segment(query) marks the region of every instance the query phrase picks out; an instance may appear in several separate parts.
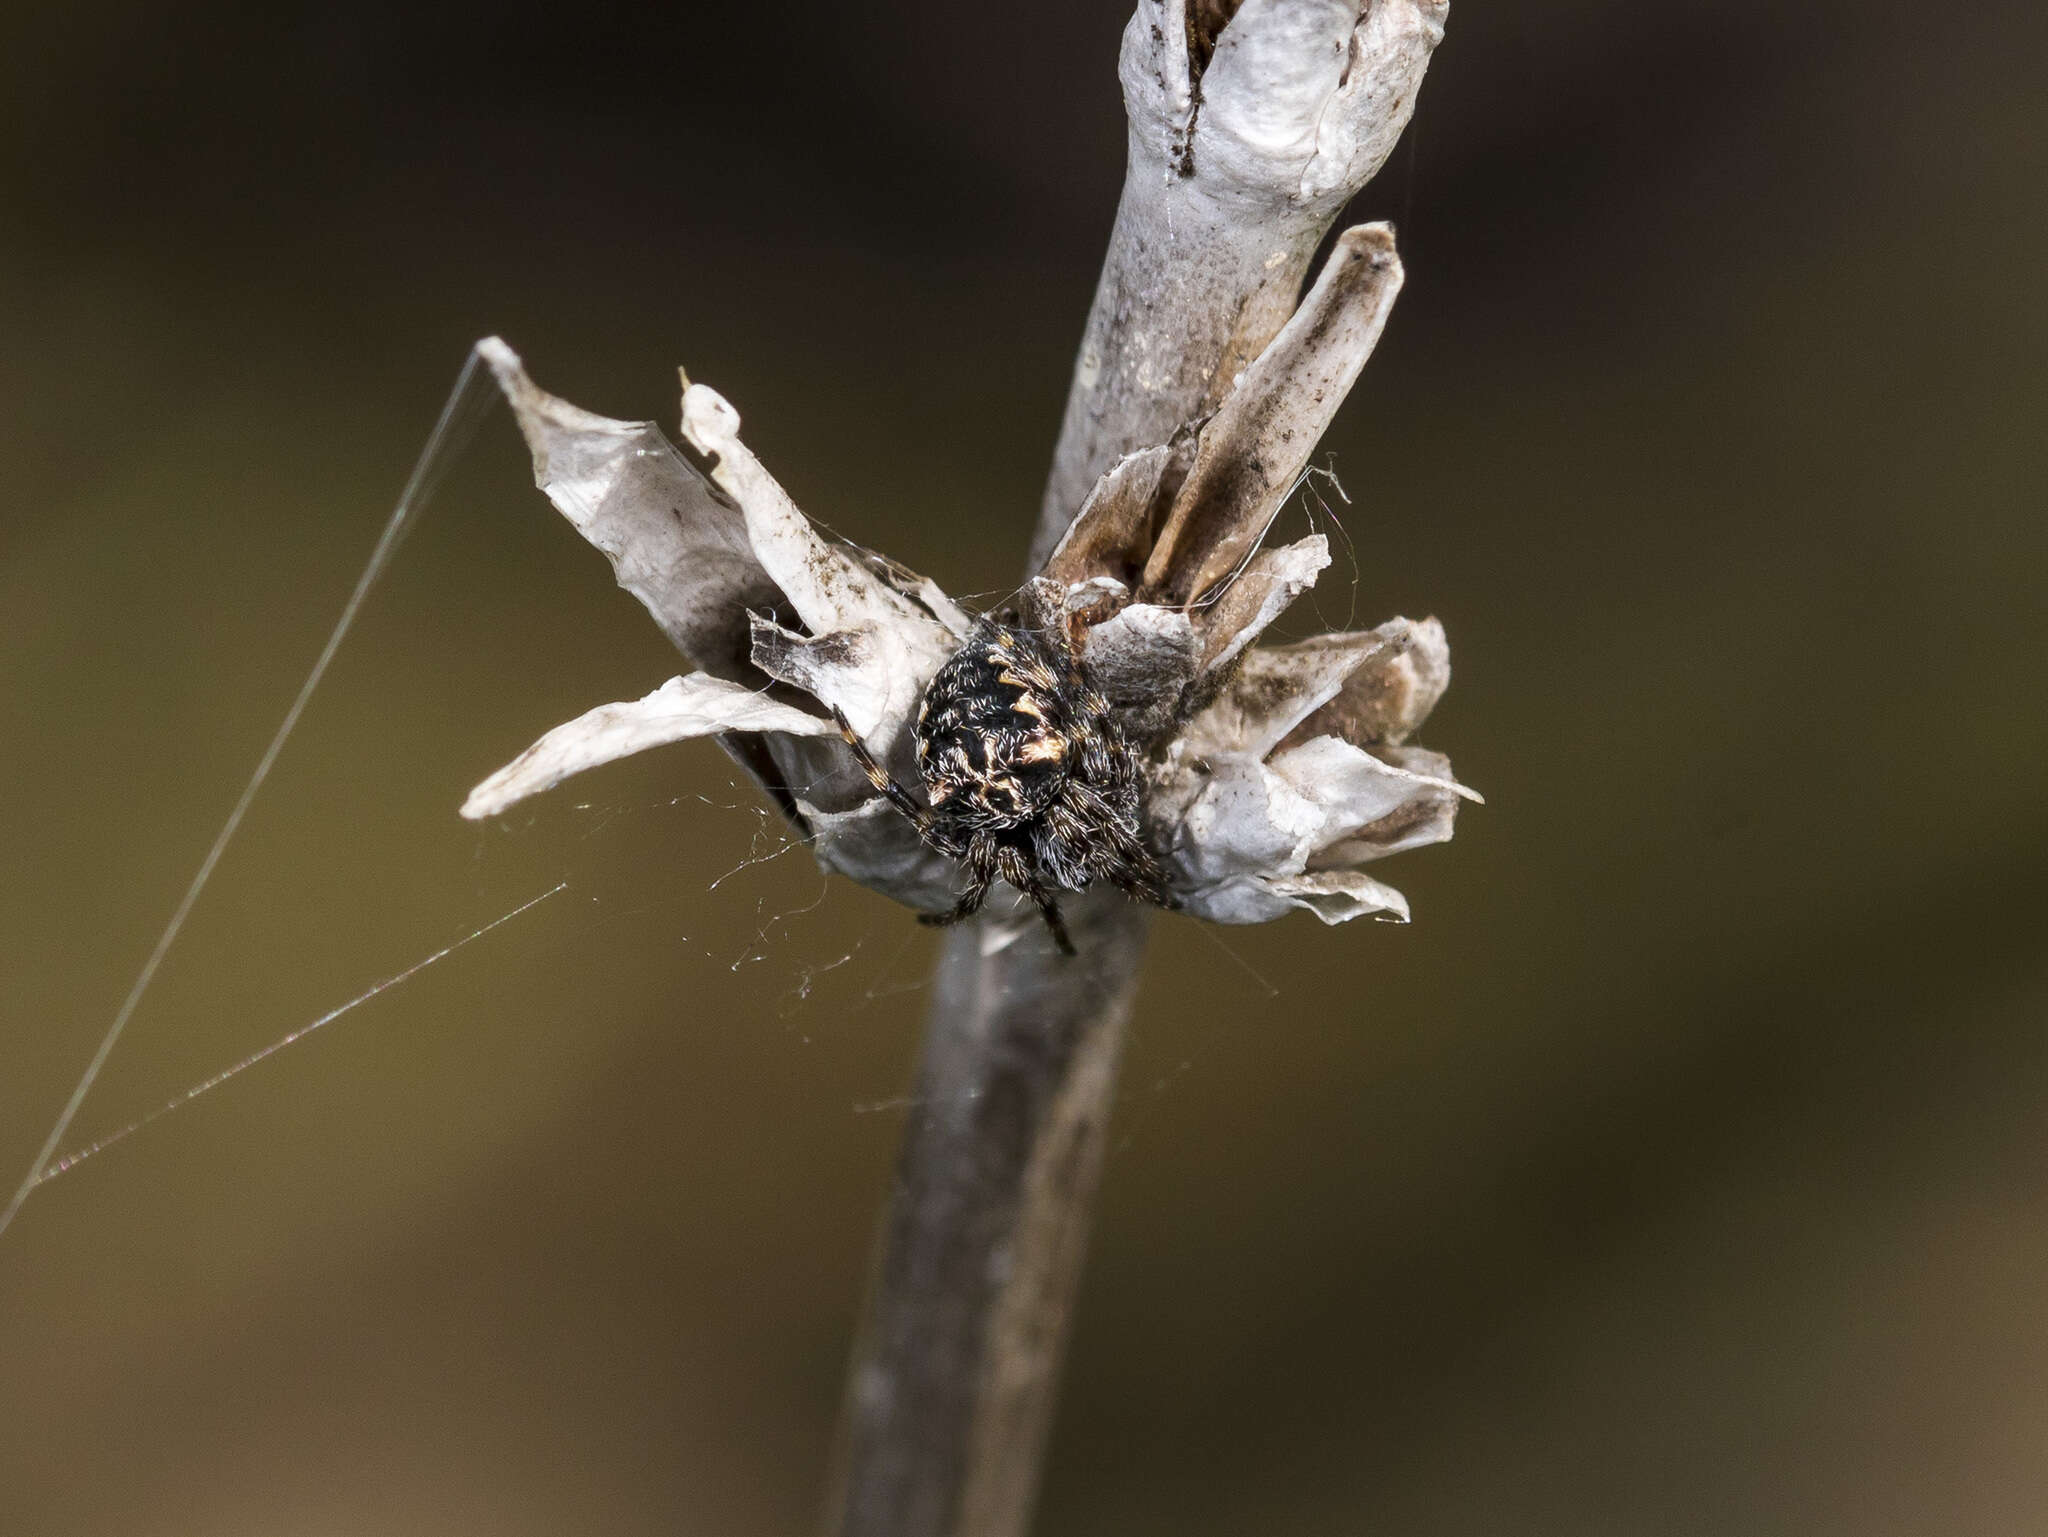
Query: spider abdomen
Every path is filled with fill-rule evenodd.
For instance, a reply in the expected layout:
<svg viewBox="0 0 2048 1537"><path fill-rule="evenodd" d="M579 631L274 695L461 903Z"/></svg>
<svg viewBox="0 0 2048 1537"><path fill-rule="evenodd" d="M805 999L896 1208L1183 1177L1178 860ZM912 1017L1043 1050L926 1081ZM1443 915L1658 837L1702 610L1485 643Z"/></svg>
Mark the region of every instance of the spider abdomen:
<svg viewBox="0 0 2048 1537"><path fill-rule="evenodd" d="M919 768L934 814L964 826L1004 829L1036 819L1058 800L1070 772L1066 714L1060 691L1064 678L1041 640L1033 632L984 620L933 678L920 709L916 731Z"/></svg>

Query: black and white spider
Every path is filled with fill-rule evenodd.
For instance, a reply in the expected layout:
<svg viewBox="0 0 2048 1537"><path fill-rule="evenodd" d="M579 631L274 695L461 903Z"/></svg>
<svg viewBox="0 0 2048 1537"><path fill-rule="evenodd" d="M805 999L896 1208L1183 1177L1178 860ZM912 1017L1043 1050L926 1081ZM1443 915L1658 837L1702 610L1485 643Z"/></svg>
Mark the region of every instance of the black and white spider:
<svg viewBox="0 0 2048 1537"><path fill-rule="evenodd" d="M1074 953L1054 892L1084 890L1096 879L1108 880L1133 898L1170 908L1178 905L1140 833L1139 766L1103 695L1093 689L1064 624L1031 628L984 617L926 687L916 725L918 764L929 806L898 784L835 709L840 729L872 784L908 818L928 846L965 864L970 881L953 909L920 920L939 925L958 923L978 911L998 877L1037 903L1061 951Z"/></svg>

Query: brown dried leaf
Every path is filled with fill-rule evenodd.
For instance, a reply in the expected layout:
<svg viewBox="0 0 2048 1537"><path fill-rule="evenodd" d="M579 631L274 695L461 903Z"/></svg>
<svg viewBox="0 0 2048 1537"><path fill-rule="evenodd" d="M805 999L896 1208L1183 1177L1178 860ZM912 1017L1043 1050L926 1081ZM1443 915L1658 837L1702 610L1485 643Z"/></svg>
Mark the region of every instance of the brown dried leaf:
<svg viewBox="0 0 2048 1537"><path fill-rule="evenodd" d="M1292 545L1256 553L1229 585L1193 612L1201 645L1201 667L1206 674L1227 666L1309 587L1330 563L1327 539L1319 534Z"/></svg>
<svg viewBox="0 0 2048 1537"><path fill-rule="evenodd" d="M1217 698L1191 723L1185 735L1191 752L1206 754L1235 750L1263 758L1297 725L1338 693L1347 677L1394 646L1376 631L1319 636L1287 646L1253 648Z"/></svg>
<svg viewBox="0 0 2048 1537"><path fill-rule="evenodd" d="M1195 463L1178 492L1143 574L1142 598L1185 604L1233 574L1258 545L1376 343L1401 285L1402 272L1389 225L1356 226L1342 235L1307 298L1200 431Z"/></svg>
<svg viewBox="0 0 2048 1537"><path fill-rule="evenodd" d="M1289 739L1290 744L1321 735L1333 735L1365 748L1398 745L1423 723L1451 681L1449 651L1442 625L1433 617L1418 622L1396 617L1373 632L1395 644L1387 653L1373 658L1348 677L1338 694L1301 724Z"/></svg>
<svg viewBox="0 0 2048 1537"><path fill-rule="evenodd" d="M1174 461L1192 455L1193 435L1183 433L1174 444L1163 444L1122 457L1098 481L1045 566L1043 574L1066 587L1099 576L1109 576L1129 586L1134 585L1151 549L1162 487L1169 491L1177 478L1172 472Z"/></svg>

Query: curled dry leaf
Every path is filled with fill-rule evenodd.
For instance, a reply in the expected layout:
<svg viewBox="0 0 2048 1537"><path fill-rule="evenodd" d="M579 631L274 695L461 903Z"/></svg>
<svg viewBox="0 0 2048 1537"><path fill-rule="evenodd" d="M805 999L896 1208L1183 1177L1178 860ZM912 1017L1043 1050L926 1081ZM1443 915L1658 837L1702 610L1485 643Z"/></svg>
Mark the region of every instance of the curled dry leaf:
<svg viewBox="0 0 2048 1537"><path fill-rule="evenodd" d="M1188 603L1239 571L1261 541L1377 342L1404 278L1389 225L1369 224L1344 232L1304 302L1200 431L1192 467L1179 488L1145 565L1143 589L1167 599Z"/></svg>
<svg viewBox="0 0 2048 1537"><path fill-rule="evenodd" d="M1451 835L1458 801L1479 797L1456 782L1442 756L1406 744L1448 685L1450 657L1441 626L1429 618L1269 647L1254 643L1330 563L1324 538L1260 548L1334 412L1375 346L1402 279L1389 229L1373 224L1346 232L1307 298L1212 415L1114 463L1088 496L1040 575L1020 591L1016 624L1061 627L1136 758L1144 784L1142 831L1183 909L1218 923L1260 922L1302 908L1333 924L1361 915L1406 919L1405 899L1357 867ZM713 735L775 795L824 865L929 913L952 905L962 877L869 782L831 716L837 711L901 784L919 784L912 726L929 682L969 634L974 620L928 580L886 558L824 537L742 442L737 411L704 384L685 387L680 448L649 422L618 422L571 407L535 387L510 349L496 339L480 344L534 453L536 480L697 668L638 701L602 706L550 732L470 795L464 815L490 817L584 769L685 737ZM1354 6L1279 8L1248 0L1210 61L1211 77L1257 66L1256 28L1231 43L1246 15L1263 27L1323 25ZM1305 164L1342 151L1335 130L1312 125ZM1258 123L1232 119L1228 132L1255 137Z"/></svg>
<svg viewBox="0 0 2048 1537"><path fill-rule="evenodd" d="M908 770L908 727L924 684L955 647L966 618L930 582L821 536L740 440L738 412L702 384L686 387L681 449L650 422L621 422L573 407L535 386L514 351L494 337L479 344L533 454L536 482L574 526L611 560L616 575L698 670L635 702L603 706L550 732L471 794L462 811L472 819L493 816L571 775L663 743L712 734L756 779L834 867L913 905L931 907L952 878L948 865L879 815L842 818L865 807L873 795L828 713L836 705L896 767ZM807 626L809 636L784 628L778 614Z"/></svg>
<svg viewBox="0 0 2048 1537"><path fill-rule="evenodd" d="M641 700L602 705L551 731L472 791L461 810L470 819L490 818L586 769L671 742L734 731L770 731L814 738L837 732L835 724L730 682L699 672L673 678Z"/></svg>
<svg viewBox="0 0 2048 1537"><path fill-rule="evenodd" d="M688 462L653 422L619 422L582 410L536 388L507 344L494 337L479 343L477 351L492 371L532 451L536 482L581 535L609 558L620 586L638 598L671 641L699 669L737 682L757 679L748 662L748 610L774 604L779 590L755 553L744 516L735 502Z"/></svg>

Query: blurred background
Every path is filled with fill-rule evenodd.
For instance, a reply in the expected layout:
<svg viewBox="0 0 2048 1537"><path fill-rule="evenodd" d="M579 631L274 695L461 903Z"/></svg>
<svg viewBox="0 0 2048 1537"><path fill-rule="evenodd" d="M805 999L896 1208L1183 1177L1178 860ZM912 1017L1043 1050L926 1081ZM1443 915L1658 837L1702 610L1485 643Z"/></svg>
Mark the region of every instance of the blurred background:
<svg viewBox="0 0 2048 1537"><path fill-rule="evenodd" d="M1042 1533L2036 1533L2048 1528L2048 603L2043 27L2030 5L1458 3L1407 140L1355 212L1398 221L1410 280L1383 345L1331 435L1350 547L1295 629L1435 612L1449 626L1458 679L1423 736L1489 796L1451 844L1379 867L1412 898L1413 926L1159 927L1128 1066L1039 1524ZM502 332L547 387L607 414L673 421L677 363L736 402L754 447L813 515L971 595L1014 583L1121 177L1120 0L989 7L116 4L15 9L0 26L0 949L0 1176L13 1188L320 645L472 340ZM806 1533L915 1055L931 937L879 897L817 875L708 744L621 764L483 830L454 816L468 787L559 720L656 686L678 659L545 502L505 413L487 418L361 620L71 1137L96 1138L562 880L560 895L40 1191L0 1243L0 1529L19 1534Z"/></svg>

